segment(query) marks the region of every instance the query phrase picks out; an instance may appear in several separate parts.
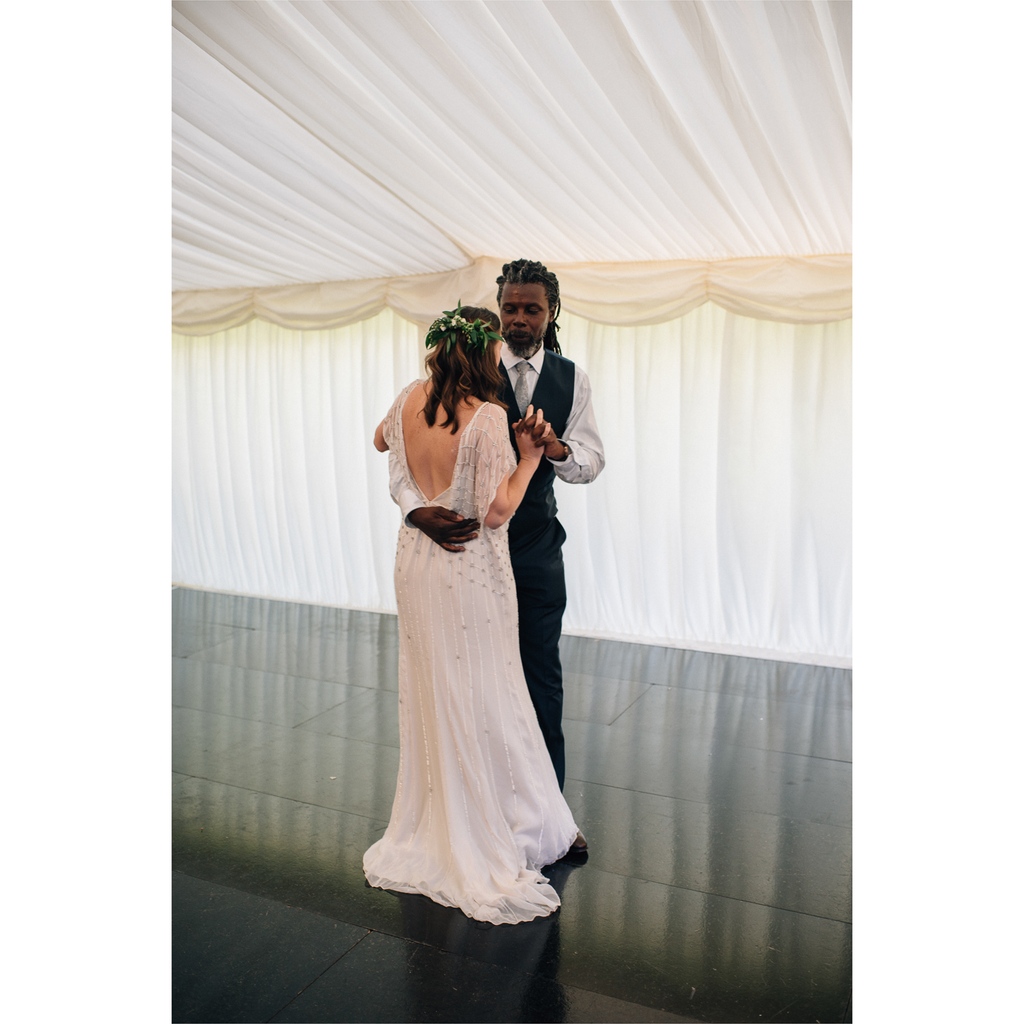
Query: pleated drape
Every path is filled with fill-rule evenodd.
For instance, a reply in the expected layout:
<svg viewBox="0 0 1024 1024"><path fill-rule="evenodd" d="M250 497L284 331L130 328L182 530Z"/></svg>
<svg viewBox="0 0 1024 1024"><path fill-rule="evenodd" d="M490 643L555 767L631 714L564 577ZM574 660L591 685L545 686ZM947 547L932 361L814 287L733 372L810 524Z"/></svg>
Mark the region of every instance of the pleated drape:
<svg viewBox="0 0 1024 1024"><path fill-rule="evenodd" d="M565 549L569 603L563 625L570 632L824 664L848 665L851 657L851 322L791 324L748 319L708 303L677 319L647 327L606 327L563 313L562 350L589 373L608 466L593 485L555 485L567 537ZM259 320L205 337L173 337L173 578L178 584L289 600L392 611L395 605L391 579L399 513L388 496L387 459L372 448L372 433L401 386L423 373L421 330L386 309L371 319L331 330L294 331Z"/></svg>

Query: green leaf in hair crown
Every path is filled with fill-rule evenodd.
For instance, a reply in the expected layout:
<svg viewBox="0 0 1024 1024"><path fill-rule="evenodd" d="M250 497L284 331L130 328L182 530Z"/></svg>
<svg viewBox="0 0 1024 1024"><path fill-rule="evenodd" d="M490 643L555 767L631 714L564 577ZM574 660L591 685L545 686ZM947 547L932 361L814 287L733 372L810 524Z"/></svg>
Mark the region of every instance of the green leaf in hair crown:
<svg viewBox="0 0 1024 1024"><path fill-rule="evenodd" d="M480 319L476 319L471 323L462 316L461 298L453 311L446 311L432 323L426 335L425 344L428 349L443 343L447 353L456 344L460 333L464 336L466 347L475 347L485 351L490 342L500 340L501 336Z"/></svg>

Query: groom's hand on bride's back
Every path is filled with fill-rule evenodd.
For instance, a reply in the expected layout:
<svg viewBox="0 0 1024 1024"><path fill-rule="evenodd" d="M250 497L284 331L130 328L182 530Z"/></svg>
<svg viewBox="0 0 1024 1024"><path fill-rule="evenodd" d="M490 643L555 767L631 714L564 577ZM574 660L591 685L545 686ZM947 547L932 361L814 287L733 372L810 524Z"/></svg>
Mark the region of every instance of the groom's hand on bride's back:
<svg viewBox="0 0 1024 1024"><path fill-rule="evenodd" d="M463 545L479 536L480 522L475 519L466 519L453 511L439 506L426 506L413 510L407 517L410 524L423 532L433 541L448 551L457 552L466 550Z"/></svg>

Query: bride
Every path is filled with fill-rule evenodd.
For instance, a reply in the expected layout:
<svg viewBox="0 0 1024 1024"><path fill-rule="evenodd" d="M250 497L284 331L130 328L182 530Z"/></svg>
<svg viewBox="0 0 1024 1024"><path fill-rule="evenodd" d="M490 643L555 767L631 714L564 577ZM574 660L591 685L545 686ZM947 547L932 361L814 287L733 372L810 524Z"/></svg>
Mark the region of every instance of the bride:
<svg viewBox="0 0 1024 1024"><path fill-rule="evenodd" d="M424 895L445 906L458 907L471 918L496 924L517 923L548 915L560 905L558 896L539 869L586 845L561 792L532 707L520 662L516 596L508 549L508 525L541 458L549 426L532 406L514 427L519 463L511 447L499 362L502 343L497 315L487 309L459 306L434 322L426 337L428 378L405 387L376 431L374 443L431 505L439 505L480 523L479 536L458 553L447 552L420 531L403 524L399 533L395 572L399 633L400 765L391 816L385 835L364 854L364 872L372 887Z"/></svg>

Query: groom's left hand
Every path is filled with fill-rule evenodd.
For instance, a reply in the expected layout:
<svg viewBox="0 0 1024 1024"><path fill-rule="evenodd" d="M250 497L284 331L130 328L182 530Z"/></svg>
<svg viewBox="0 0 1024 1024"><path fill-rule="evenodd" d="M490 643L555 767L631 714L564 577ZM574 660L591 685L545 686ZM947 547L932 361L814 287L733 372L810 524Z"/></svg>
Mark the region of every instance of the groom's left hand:
<svg viewBox="0 0 1024 1024"><path fill-rule="evenodd" d="M514 424L513 428L517 433L524 432L529 433L532 442L538 447L544 446L546 455L551 441L554 437L550 423L543 419L542 410L538 409Z"/></svg>
<svg viewBox="0 0 1024 1024"><path fill-rule="evenodd" d="M538 417L539 410L515 423L514 428L517 432L521 429L530 432L532 440L538 447L543 446L544 450L543 454L550 460L560 462L565 460L570 453L568 446L557 437L550 423Z"/></svg>
<svg viewBox="0 0 1024 1024"><path fill-rule="evenodd" d="M550 423L545 421L541 427L535 425L532 432L534 443L544 448L543 455L553 461L564 461L569 453L568 446L557 437Z"/></svg>

